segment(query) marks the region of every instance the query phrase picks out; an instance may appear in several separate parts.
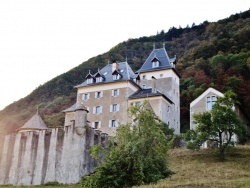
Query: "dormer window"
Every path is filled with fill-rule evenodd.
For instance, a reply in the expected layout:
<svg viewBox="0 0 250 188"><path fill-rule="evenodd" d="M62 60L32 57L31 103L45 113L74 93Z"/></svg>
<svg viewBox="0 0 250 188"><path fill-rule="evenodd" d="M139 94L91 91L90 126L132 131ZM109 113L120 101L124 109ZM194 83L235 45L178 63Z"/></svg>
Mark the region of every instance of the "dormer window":
<svg viewBox="0 0 250 188"><path fill-rule="evenodd" d="M154 68L159 67L159 62L160 62L158 58L156 56L151 60L152 64L152 68Z"/></svg>
<svg viewBox="0 0 250 188"><path fill-rule="evenodd" d="M89 77L91 78L87 78L87 84L92 84L93 82L93 78Z"/></svg>
<svg viewBox="0 0 250 188"><path fill-rule="evenodd" d="M90 70L88 74L86 77L85 77L87 81L87 84L91 84L95 81L92 80L94 80L93 77L93 76L90 72Z"/></svg>
<svg viewBox="0 0 250 188"><path fill-rule="evenodd" d="M152 63L152 68L159 67L159 61L156 59L154 59Z"/></svg>
<svg viewBox="0 0 250 188"><path fill-rule="evenodd" d="M113 78L113 80L118 80L122 77L121 76L119 72L120 71L115 70L112 74Z"/></svg>
<svg viewBox="0 0 250 188"><path fill-rule="evenodd" d="M96 83L98 83L103 81L103 77L99 76L100 77L96 77Z"/></svg>
<svg viewBox="0 0 250 188"><path fill-rule="evenodd" d="M113 76L113 80L119 80L121 78L120 74L114 74Z"/></svg>

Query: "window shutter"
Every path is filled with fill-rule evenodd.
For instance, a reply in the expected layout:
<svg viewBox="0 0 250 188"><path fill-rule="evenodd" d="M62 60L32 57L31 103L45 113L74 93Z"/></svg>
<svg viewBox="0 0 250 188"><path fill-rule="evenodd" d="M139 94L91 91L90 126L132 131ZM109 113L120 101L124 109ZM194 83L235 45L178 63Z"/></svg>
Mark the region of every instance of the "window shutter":
<svg viewBox="0 0 250 188"><path fill-rule="evenodd" d="M97 107L93 107L93 114L95 114L96 108Z"/></svg>
<svg viewBox="0 0 250 188"><path fill-rule="evenodd" d="M119 106L121 105L117 104L117 111L119 111Z"/></svg>
<svg viewBox="0 0 250 188"><path fill-rule="evenodd" d="M112 90L112 96L114 96L114 90Z"/></svg>
<svg viewBox="0 0 250 188"><path fill-rule="evenodd" d="M92 128L95 128L95 122L92 122Z"/></svg>
<svg viewBox="0 0 250 188"><path fill-rule="evenodd" d="M97 98L97 92L95 92L95 98Z"/></svg>
<svg viewBox="0 0 250 188"><path fill-rule="evenodd" d="M112 120L109 120L109 127L111 127Z"/></svg>
<svg viewBox="0 0 250 188"><path fill-rule="evenodd" d="M87 99L91 98L90 97L90 94L87 94Z"/></svg>
<svg viewBox="0 0 250 188"><path fill-rule="evenodd" d="M102 106L100 106L100 113L102 113Z"/></svg>
<svg viewBox="0 0 250 188"><path fill-rule="evenodd" d="M115 127L118 127L118 121L115 121Z"/></svg>
<svg viewBox="0 0 250 188"><path fill-rule="evenodd" d="M98 128L101 128L101 121L99 121Z"/></svg>
<svg viewBox="0 0 250 188"><path fill-rule="evenodd" d="M119 95L119 89L117 89L117 95Z"/></svg>
<svg viewBox="0 0 250 188"><path fill-rule="evenodd" d="M101 92L101 97L103 97L103 92Z"/></svg>
<svg viewBox="0 0 250 188"><path fill-rule="evenodd" d="M112 112L112 109L113 105L110 105L110 112Z"/></svg>

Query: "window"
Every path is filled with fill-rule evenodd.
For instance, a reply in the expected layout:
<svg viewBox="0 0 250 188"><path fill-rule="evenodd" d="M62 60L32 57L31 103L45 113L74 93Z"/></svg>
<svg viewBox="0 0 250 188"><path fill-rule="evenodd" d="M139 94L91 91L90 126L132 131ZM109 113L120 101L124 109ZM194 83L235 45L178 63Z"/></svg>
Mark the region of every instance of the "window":
<svg viewBox="0 0 250 188"><path fill-rule="evenodd" d="M119 104L112 104L114 105L110 105L110 112L118 112L119 110Z"/></svg>
<svg viewBox="0 0 250 188"><path fill-rule="evenodd" d="M112 96L118 96L119 94L119 90L117 89L113 90L112 91Z"/></svg>
<svg viewBox="0 0 250 188"><path fill-rule="evenodd" d="M85 101L89 99L89 94L86 94L86 93L82 95L82 99Z"/></svg>
<svg viewBox="0 0 250 188"><path fill-rule="evenodd" d="M152 64L152 68L159 67L159 61L153 61Z"/></svg>
<svg viewBox="0 0 250 188"><path fill-rule="evenodd" d="M96 77L96 82L99 83L97 82L102 82L103 80L104 79L100 76L98 77Z"/></svg>
<svg viewBox="0 0 250 188"><path fill-rule="evenodd" d="M89 84L93 83L93 78L88 78L87 80L87 84Z"/></svg>
<svg viewBox="0 0 250 188"><path fill-rule="evenodd" d="M146 79L146 75L143 75L143 79Z"/></svg>
<svg viewBox="0 0 250 188"><path fill-rule="evenodd" d="M120 74L114 74L113 76L113 80L117 80L120 79Z"/></svg>
<svg viewBox="0 0 250 188"><path fill-rule="evenodd" d="M115 128L118 127L118 123L117 120L110 120L109 123L109 127Z"/></svg>
<svg viewBox="0 0 250 188"><path fill-rule="evenodd" d="M102 112L102 106L97 106L93 108L93 114L101 114Z"/></svg>
<svg viewBox="0 0 250 188"><path fill-rule="evenodd" d="M103 92L98 92L100 91L96 92L95 93L95 98L101 98L103 96Z"/></svg>
<svg viewBox="0 0 250 188"><path fill-rule="evenodd" d="M217 100L216 96L208 96L207 99L207 105L206 106L207 110L211 110L213 106Z"/></svg>
<svg viewBox="0 0 250 188"><path fill-rule="evenodd" d="M92 128L97 129L101 128L101 121L95 121L97 122L92 122Z"/></svg>

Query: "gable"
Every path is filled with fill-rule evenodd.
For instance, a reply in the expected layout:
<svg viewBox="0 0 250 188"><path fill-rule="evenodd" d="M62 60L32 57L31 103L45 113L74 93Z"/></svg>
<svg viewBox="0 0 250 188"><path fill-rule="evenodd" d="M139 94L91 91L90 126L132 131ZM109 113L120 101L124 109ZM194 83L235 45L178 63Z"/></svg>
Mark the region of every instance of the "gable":
<svg viewBox="0 0 250 188"><path fill-rule="evenodd" d="M216 96L223 97L224 95L223 93L219 92L220 91L213 89L215 88L209 88L204 92L200 95L200 96L190 103L190 107L193 107L194 106L199 102L205 98L210 95L214 95Z"/></svg>

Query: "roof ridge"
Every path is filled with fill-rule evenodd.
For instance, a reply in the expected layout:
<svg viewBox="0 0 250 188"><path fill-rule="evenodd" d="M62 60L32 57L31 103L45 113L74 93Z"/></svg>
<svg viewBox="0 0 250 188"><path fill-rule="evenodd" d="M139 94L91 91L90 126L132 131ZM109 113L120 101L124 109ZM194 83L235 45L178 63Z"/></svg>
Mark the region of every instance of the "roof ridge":
<svg viewBox="0 0 250 188"><path fill-rule="evenodd" d="M128 64L129 63L125 62L126 68L128 79L129 81L130 79L130 74L128 68Z"/></svg>

